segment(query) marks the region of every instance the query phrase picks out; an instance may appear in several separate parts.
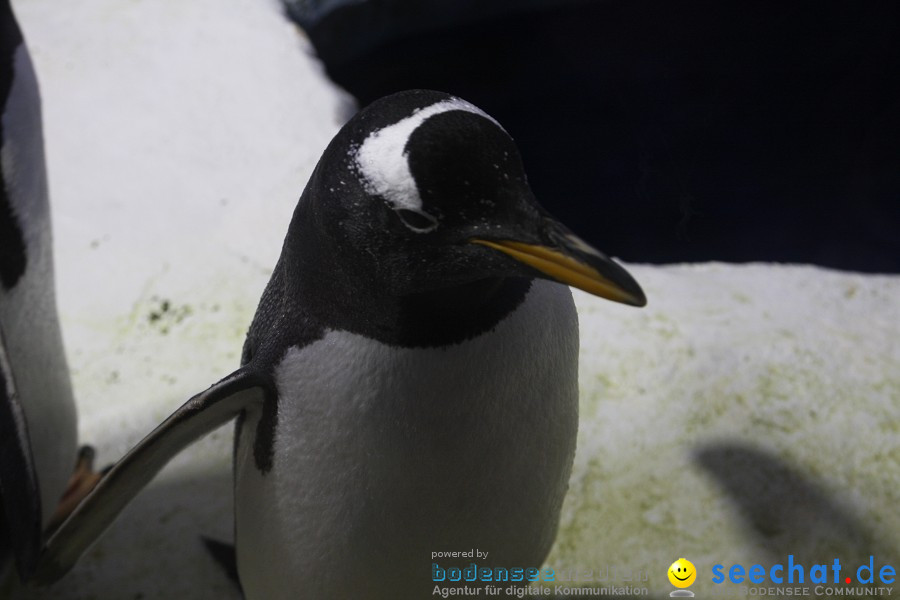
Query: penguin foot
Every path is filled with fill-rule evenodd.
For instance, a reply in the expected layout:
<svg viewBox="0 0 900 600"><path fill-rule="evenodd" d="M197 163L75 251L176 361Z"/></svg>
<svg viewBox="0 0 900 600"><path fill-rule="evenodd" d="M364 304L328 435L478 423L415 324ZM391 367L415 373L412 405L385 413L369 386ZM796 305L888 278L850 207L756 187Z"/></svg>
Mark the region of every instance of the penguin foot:
<svg viewBox="0 0 900 600"><path fill-rule="evenodd" d="M108 469L103 470L98 472L94 470L95 449L87 445L80 448L75 468L66 488L53 514L45 532L47 537L62 524L81 502L93 489Z"/></svg>

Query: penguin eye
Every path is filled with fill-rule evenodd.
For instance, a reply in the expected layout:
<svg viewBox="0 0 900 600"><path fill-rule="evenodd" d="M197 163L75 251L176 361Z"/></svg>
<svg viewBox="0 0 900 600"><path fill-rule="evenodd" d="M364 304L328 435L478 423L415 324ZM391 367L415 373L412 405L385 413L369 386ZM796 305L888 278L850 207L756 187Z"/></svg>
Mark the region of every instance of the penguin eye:
<svg viewBox="0 0 900 600"><path fill-rule="evenodd" d="M438 224L436 219L428 213L403 208L394 210L402 222L410 229L418 233L423 233L431 231L436 228Z"/></svg>

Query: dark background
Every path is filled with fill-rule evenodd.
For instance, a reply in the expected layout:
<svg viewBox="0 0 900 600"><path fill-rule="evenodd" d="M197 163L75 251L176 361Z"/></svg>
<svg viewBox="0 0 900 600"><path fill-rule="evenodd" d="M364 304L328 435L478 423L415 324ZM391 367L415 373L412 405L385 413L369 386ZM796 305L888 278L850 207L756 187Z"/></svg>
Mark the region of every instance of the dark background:
<svg viewBox="0 0 900 600"><path fill-rule="evenodd" d="M551 212L607 253L633 262L726 261L800 262L868 272L900 272L900 1L855 1L605 0L563 3L550 7L481 10L462 2L469 14L449 17L443 0L370 0L340 7L311 21L288 2L289 11L307 30L332 79L364 104L389 93L408 88L432 88L459 95L493 114L517 140L536 196Z"/></svg>

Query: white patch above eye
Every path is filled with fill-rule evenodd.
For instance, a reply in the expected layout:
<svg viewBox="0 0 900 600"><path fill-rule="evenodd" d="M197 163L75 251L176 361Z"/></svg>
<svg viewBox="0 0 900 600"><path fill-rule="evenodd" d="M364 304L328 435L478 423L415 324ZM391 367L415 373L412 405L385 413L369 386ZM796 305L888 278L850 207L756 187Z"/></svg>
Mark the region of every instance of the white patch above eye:
<svg viewBox="0 0 900 600"><path fill-rule="evenodd" d="M429 118L440 113L459 110L474 113L489 119L500 126L494 119L472 104L457 98L452 98L418 109L409 116L391 125L375 131L368 135L356 151L355 161L367 192L384 198L396 209L405 209L422 212L422 201L409 167L407 156L404 150L409 138L416 129Z"/></svg>

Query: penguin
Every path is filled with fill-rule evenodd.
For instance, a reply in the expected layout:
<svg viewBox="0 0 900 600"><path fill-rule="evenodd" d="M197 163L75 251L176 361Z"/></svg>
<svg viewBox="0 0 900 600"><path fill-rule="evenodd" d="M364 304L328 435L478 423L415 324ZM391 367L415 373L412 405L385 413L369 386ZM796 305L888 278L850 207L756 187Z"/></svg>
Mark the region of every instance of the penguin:
<svg viewBox="0 0 900 600"><path fill-rule="evenodd" d="M618 302L642 307L646 301L641 288L626 271L549 215L531 193L514 140L496 120L469 102L438 91L412 90L381 98L355 115L327 146L296 206L277 265L260 301L244 345L240 369L189 400L115 465L48 543L39 566L39 579L49 581L61 576L134 495L177 452L212 429L236 418L234 452L235 548L239 580L247 600L367 598L419 598L430 594L443 569L475 562L466 558L432 561L432 552L479 548L489 553L479 567L540 567L554 540L574 456L578 416L578 323L569 285Z"/></svg>
<svg viewBox="0 0 900 600"><path fill-rule="evenodd" d="M38 560L44 529L48 527L76 464L77 442L76 412L56 309L50 216L44 158L40 98L29 54L8 0L0 0L0 582L10 576L13 561L21 578L29 578Z"/></svg>

